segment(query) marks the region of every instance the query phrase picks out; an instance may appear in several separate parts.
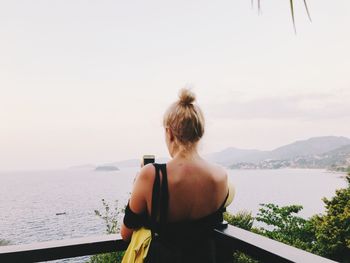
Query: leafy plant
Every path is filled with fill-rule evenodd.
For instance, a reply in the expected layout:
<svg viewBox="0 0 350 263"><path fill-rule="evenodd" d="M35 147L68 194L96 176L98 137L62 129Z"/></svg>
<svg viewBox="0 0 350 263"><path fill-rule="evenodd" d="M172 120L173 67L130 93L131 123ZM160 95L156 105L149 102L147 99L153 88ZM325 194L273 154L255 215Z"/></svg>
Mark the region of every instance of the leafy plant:
<svg viewBox="0 0 350 263"><path fill-rule="evenodd" d="M305 250L312 251L315 240L314 230L313 223L309 220L304 219L296 215L304 208L299 205L293 205L280 207L274 204L261 204L262 208L260 208L256 218L255 219L259 222L261 222L267 225L267 228L261 227L258 230L259 233L272 239L297 247Z"/></svg>
<svg viewBox="0 0 350 263"><path fill-rule="evenodd" d="M254 217L252 216L251 212L245 211L240 211L236 214L232 214L228 212L224 212L224 220L228 222L228 224L247 230L252 230L253 225L254 221ZM252 258L244 253L240 251L235 251L233 254L233 262L238 263L258 263L258 261Z"/></svg>
<svg viewBox="0 0 350 263"><path fill-rule="evenodd" d="M242 252L238 251L236 251L235 253L234 251L233 258L233 262L236 263L259 263L259 261L254 259Z"/></svg>
<svg viewBox="0 0 350 263"><path fill-rule="evenodd" d="M10 241L2 239L0 239L0 246L5 246L10 244Z"/></svg>
<svg viewBox="0 0 350 263"><path fill-rule="evenodd" d="M103 198L102 200L102 204L104 208L104 210L102 214L99 210L95 210L95 214L99 217L105 222L106 226L106 233L108 234L112 234L119 233L120 231L120 222L121 216L124 212L124 209L120 209L118 206L118 201L116 201L114 206L112 209L110 206ZM95 255L93 256L89 259L89 263L116 263L121 262L122 259L124 254L124 251L118 251L116 252L108 253Z"/></svg>
<svg viewBox="0 0 350 263"><path fill-rule="evenodd" d="M325 215L316 215L311 218L311 220L314 226L316 239L315 253L328 257L341 262L350 262L350 173L346 178L348 182L348 188L337 190L335 196L329 200L325 198L323 199L326 209Z"/></svg>
<svg viewBox="0 0 350 263"><path fill-rule="evenodd" d="M224 215L224 220L228 222L231 225L233 225L246 230L251 230L254 222L254 218L251 213L251 212L244 211L240 211L236 214L232 214L228 212L225 212Z"/></svg>
<svg viewBox="0 0 350 263"><path fill-rule="evenodd" d="M104 212L102 213L98 210L94 211L96 215L105 221L106 227L106 233L110 234L115 233L119 233L120 231L120 224L118 223L120 218L120 215L124 213L124 209L120 209L118 206L118 201L115 201L115 204L113 209L111 209L108 203L103 199L102 198L102 203L104 208Z"/></svg>
<svg viewBox="0 0 350 263"><path fill-rule="evenodd" d="M106 253L104 254L95 255L90 258L89 263L117 263L121 262L124 254L124 252L114 252L110 253Z"/></svg>

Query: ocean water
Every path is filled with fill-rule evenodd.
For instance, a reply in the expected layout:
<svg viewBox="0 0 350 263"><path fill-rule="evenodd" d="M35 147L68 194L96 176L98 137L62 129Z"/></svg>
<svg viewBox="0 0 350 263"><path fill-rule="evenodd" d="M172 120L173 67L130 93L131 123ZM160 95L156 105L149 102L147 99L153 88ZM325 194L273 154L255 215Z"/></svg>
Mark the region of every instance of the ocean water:
<svg viewBox="0 0 350 263"><path fill-rule="evenodd" d="M103 212L102 199L106 200L112 207L125 207L137 168L129 168L114 172L100 172L79 169L75 170L12 172L0 172L0 239L8 240L13 244L20 244L98 235L105 233L105 223L94 213L95 208ZM283 169L279 170L229 170L229 176L236 188L236 196L228 210L232 212L243 210L250 211L256 215L260 203L275 203L280 205L299 204L304 206L301 216L307 217L324 211L323 197L330 197L334 195L336 189L347 186L343 174L328 172L324 170L296 169ZM83 262L88 258L84 257L79 259L68 259L59 262Z"/></svg>
<svg viewBox="0 0 350 263"><path fill-rule="evenodd" d="M284 205L298 204L303 206L303 210L299 213L302 217L307 218L315 214L324 212L325 208L322 199L324 197L329 198L335 195L335 190L347 186L344 173L336 173L318 169L282 169L278 170L230 170L230 178L236 187L236 195L233 204L227 209L232 212L243 210L251 211L254 215L257 213L261 203L274 203L281 206Z"/></svg>

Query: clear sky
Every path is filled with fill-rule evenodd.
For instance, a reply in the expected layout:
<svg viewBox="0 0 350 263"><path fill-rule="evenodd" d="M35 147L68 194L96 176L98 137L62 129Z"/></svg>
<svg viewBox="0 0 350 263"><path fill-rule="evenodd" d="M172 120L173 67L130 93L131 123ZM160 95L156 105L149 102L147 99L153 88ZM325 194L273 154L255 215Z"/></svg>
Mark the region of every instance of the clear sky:
<svg viewBox="0 0 350 263"><path fill-rule="evenodd" d="M25 169L54 169L89 163L95 164L140 157L144 154L167 155L162 126L162 116L169 104L177 99L177 91L186 85L191 85L206 116L207 124L206 134L200 146L203 153L218 151L230 146L266 150L309 137L329 135L350 136L350 0L308 0L313 22L309 22L301 0L295 0L297 35L293 33L288 0L276 0L262 1L262 12L259 16L257 9L250 6L250 0L225 0L221 1L191 0L164 1L70 0L1 0L0 8L0 170Z"/></svg>

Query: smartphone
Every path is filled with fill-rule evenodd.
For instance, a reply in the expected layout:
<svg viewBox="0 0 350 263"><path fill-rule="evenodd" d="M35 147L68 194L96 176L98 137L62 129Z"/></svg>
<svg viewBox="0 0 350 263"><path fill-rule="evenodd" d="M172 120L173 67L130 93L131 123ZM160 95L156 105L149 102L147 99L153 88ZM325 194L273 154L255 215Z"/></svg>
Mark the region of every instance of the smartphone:
<svg viewBox="0 0 350 263"><path fill-rule="evenodd" d="M153 155L144 155L143 158L143 165L149 164L150 163L154 163L155 161L155 156Z"/></svg>

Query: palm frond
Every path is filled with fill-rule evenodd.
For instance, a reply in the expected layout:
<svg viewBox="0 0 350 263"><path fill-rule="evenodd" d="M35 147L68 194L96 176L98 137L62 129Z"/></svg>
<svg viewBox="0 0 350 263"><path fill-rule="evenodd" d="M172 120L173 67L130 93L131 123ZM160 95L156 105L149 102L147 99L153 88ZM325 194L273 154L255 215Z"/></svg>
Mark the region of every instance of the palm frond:
<svg viewBox="0 0 350 263"><path fill-rule="evenodd" d="M311 23L312 21L311 16L309 10L306 0L304 0L304 3L307 14L310 21Z"/></svg>
<svg viewBox="0 0 350 263"><path fill-rule="evenodd" d="M295 35L296 33L296 26L295 22L294 7L293 0L290 0L291 13L292 17L293 24Z"/></svg>
<svg viewBox="0 0 350 263"><path fill-rule="evenodd" d="M294 0L290 0L290 5L292 20L294 31L296 35L297 30L296 29L295 13L294 10ZM307 15L310 21L311 23L312 21L311 16L309 10L307 2L307 0L303 0L306 12L307 12ZM258 10L259 15L261 12L261 0L257 0ZM254 8L254 0L251 0L251 7Z"/></svg>

